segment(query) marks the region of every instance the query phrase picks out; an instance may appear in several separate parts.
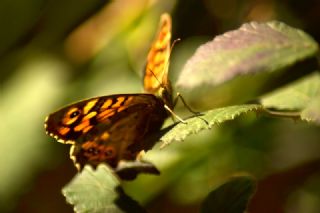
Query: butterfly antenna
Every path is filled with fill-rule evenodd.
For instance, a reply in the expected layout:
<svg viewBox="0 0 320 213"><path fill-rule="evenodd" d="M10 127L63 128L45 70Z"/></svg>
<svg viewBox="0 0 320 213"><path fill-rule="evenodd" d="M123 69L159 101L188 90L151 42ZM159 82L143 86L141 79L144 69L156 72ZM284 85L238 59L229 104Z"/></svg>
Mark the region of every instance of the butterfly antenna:
<svg viewBox="0 0 320 213"><path fill-rule="evenodd" d="M177 42L182 41L180 40L182 39L179 38L175 39L172 43L170 48L170 52L169 57L170 57L172 50L174 46Z"/></svg>
<svg viewBox="0 0 320 213"><path fill-rule="evenodd" d="M152 74L158 82L161 87L164 87L162 83L161 81L160 83L160 81L155 74L151 69L148 69Z"/></svg>
<svg viewBox="0 0 320 213"><path fill-rule="evenodd" d="M168 59L170 58L172 50L175 44L181 40L182 39L179 38L175 39L172 43L170 47L170 50L168 55ZM150 69L148 69L152 74L158 82L161 87L164 87L163 83L158 79L154 72ZM168 70L169 62L169 60L167 60L167 63L165 65L165 70ZM165 74L164 77L166 76Z"/></svg>
<svg viewBox="0 0 320 213"><path fill-rule="evenodd" d="M168 72L169 66L169 60L170 62L169 58L170 59L173 48L177 42L178 42L182 39L178 38L174 40L173 40L172 44L171 44L168 56L168 59L165 65L165 69L167 73ZM168 76L166 75L162 76L164 77Z"/></svg>

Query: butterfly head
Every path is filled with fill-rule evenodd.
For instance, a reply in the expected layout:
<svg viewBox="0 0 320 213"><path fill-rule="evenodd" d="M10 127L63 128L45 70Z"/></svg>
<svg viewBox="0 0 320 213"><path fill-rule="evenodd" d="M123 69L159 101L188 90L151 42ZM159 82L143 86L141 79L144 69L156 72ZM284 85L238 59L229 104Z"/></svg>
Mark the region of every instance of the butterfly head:
<svg viewBox="0 0 320 213"><path fill-rule="evenodd" d="M158 96L162 99L165 104L166 105L171 109L173 109L173 100L172 93L173 95L172 88L170 81L168 79L168 82L164 84L161 84L161 87L160 87Z"/></svg>

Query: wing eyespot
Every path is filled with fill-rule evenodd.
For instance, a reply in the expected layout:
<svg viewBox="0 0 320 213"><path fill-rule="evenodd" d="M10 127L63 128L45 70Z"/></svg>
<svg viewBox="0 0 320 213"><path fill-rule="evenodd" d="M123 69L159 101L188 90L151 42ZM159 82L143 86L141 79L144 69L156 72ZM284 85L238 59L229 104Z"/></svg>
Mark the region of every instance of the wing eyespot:
<svg viewBox="0 0 320 213"><path fill-rule="evenodd" d="M71 118L73 118L79 115L80 113L80 111L78 110L73 112L68 116Z"/></svg>
<svg viewBox="0 0 320 213"><path fill-rule="evenodd" d="M92 147L87 150L87 151L89 154L98 155L100 152L101 151L95 148L92 148Z"/></svg>
<svg viewBox="0 0 320 213"><path fill-rule="evenodd" d="M114 148L109 146L107 147L106 148L104 153L107 158L111 158L115 157L116 153Z"/></svg>
<svg viewBox="0 0 320 213"><path fill-rule="evenodd" d="M66 112L66 113L63 119L62 118L62 123L67 126L72 124L76 122L80 116L81 114L81 110L79 108L75 107L72 108Z"/></svg>

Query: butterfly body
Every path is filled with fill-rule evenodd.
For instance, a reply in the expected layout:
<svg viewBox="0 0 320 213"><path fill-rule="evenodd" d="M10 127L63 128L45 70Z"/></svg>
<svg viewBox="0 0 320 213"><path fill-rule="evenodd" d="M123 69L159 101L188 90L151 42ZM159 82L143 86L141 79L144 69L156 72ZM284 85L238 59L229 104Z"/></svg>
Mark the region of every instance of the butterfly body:
<svg viewBox="0 0 320 213"><path fill-rule="evenodd" d="M46 118L45 127L47 134L53 137L63 143L72 144L70 151L70 156L78 170L81 170L85 164L89 164L95 167L100 163L105 162L115 169L121 160L135 160L140 151L150 149L156 141L147 139L152 135L159 131L165 119L169 116L168 109L173 109L172 93L171 86L168 76L168 66L170 52L171 30L171 18L167 13L161 16L159 31L148 55L146 68L144 74L144 88L146 93L132 94L119 94L92 98L71 104L51 114Z"/></svg>

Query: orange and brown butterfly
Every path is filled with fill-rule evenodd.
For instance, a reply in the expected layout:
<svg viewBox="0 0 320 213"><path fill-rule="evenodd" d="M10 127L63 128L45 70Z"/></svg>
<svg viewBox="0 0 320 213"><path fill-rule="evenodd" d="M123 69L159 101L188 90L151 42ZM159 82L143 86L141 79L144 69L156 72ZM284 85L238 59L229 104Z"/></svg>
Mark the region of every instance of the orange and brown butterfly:
<svg viewBox="0 0 320 213"><path fill-rule="evenodd" d="M92 98L78 102L65 107L51 114L46 118L45 127L47 134L55 138L60 142L73 145L70 150L70 156L78 170L81 170L85 164L89 164L95 167L100 163L105 162L115 169L121 160L135 160L140 151L150 148L153 144L146 145L144 141L149 136L159 131L164 121L170 114L168 111L172 112L173 105L171 87L168 77L168 67L171 44L171 18L169 14L162 14L160 22L159 31L153 44L149 52L143 81L146 93L136 94L119 94Z"/></svg>

